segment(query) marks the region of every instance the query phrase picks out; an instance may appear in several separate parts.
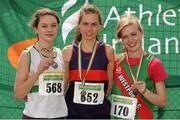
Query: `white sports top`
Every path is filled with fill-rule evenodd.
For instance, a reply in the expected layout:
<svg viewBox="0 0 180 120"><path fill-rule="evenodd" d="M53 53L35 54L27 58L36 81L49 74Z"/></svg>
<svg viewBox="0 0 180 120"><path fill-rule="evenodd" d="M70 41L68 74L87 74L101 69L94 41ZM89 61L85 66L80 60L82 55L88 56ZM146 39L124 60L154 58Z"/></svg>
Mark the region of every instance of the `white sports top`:
<svg viewBox="0 0 180 120"><path fill-rule="evenodd" d="M65 100L64 95L53 95L47 96L39 95L39 93L37 92L31 92L33 93L29 93L27 97L28 97L27 102L25 102L25 107L23 113L28 116L30 117L37 118L54 118L63 117L67 116L68 113L66 104ZM41 57L39 53L35 47L31 46L26 49L28 50L30 57L30 74L36 69L39 64L41 60ZM48 67L50 68L46 71L57 71L64 70L64 65L63 63L61 50L57 48L54 49L57 51L57 56L54 60L58 65L59 66L55 69L52 67ZM35 84L37 87L38 85L38 79Z"/></svg>

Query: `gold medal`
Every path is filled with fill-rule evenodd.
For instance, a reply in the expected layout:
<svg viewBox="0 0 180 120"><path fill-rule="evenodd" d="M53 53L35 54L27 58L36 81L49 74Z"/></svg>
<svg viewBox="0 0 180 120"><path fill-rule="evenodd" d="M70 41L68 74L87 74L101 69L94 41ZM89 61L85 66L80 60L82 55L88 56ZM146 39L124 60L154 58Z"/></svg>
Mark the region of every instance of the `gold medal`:
<svg viewBox="0 0 180 120"><path fill-rule="evenodd" d="M82 90L81 93L82 96L85 96L86 95L86 91L84 90Z"/></svg>

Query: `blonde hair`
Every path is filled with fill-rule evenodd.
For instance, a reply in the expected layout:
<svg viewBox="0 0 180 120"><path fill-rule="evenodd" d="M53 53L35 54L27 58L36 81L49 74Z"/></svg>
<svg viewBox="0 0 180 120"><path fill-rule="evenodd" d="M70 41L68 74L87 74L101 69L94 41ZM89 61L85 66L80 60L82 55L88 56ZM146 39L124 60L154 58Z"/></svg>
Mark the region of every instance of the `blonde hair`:
<svg viewBox="0 0 180 120"><path fill-rule="evenodd" d="M116 35L118 39L121 39L122 35L122 30L127 26L134 24L136 24L139 30L139 31L143 33L144 31L142 26L139 22L138 18L135 16L127 14L123 15L122 15L118 21L117 26Z"/></svg>

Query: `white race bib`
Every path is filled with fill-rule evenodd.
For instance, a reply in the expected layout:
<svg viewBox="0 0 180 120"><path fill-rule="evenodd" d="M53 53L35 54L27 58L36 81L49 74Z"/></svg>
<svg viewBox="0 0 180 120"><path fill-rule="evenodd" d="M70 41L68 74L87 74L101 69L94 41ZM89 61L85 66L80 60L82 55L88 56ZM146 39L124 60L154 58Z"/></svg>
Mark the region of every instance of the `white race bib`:
<svg viewBox="0 0 180 120"><path fill-rule="evenodd" d="M49 71L42 73L39 77L39 94L42 95L64 95L64 71Z"/></svg>
<svg viewBox="0 0 180 120"><path fill-rule="evenodd" d="M118 118L129 119L134 119L136 111L137 99L135 98L128 97L117 95L112 95L112 99L111 110L111 115Z"/></svg>
<svg viewBox="0 0 180 120"><path fill-rule="evenodd" d="M73 102L76 103L82 104L95 105L102 104L104 99L104 84L102 83L85 83L85 85L82 85L82 82L77 82L76 80L74 90L74 95Z"/></svg>

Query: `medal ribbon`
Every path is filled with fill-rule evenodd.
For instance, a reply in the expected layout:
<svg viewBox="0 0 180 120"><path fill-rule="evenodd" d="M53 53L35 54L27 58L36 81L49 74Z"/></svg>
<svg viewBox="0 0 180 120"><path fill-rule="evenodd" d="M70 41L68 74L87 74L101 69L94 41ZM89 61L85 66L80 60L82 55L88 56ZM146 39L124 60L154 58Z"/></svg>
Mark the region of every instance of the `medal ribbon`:
<svg viewBox="0 0 180 120"><path fill-rule="evenodd" d="M81 53L82 47L82 42L79 43L78 48L78 64L79 74L80 80L81 80L83 85L85 85L85 80L88 73L91 67L93 60L94 59L97 48L97 40L94 44L92 53L88 64L88 67L85 74L84 78L82 80L82 51Z"/></svg>
<svg viewBox="0 0 180 120"><path fill-rule="evenodd" d="M57 52L55 48L53 47L48 50L47 48L42 48L40 52L38 49L34 46L36 45L33 46L34 48L39 54L41 58L48 58L55 59L57 56ZM52 52L50 51L54 52L51 54L55 54L53 56L49 56L43 53L43 51L46 52ZM52 66L53 68L57 68L58 66L58 65L55 61L54 64Z"/></svg>
<svg viewBox="0 0 180 120"><path fill-rule="evenodd" d="M55 59L57 55L57 51L55 51L55 49L53 47L49 49L49 50L45 48L42 48L40 52L41 57L46 58L48 58ZM53 53L51 53L55 55L49 56L43 53L43 51L48 53L52 51ZM55 52L53 52L53 51L54 51Z"/></svg>
<svg viewBox="0 0 180 120"><path fill-rule="evenodd" d="M130 65L128 55L126 51L126 56L129 69L130 72L134 82L137 82L139 76L139 72L142 64L142 60L143 58L144 52L142 52L139 65L138 64L138 68L136 74L136 78L133 73Z"/></svg>

